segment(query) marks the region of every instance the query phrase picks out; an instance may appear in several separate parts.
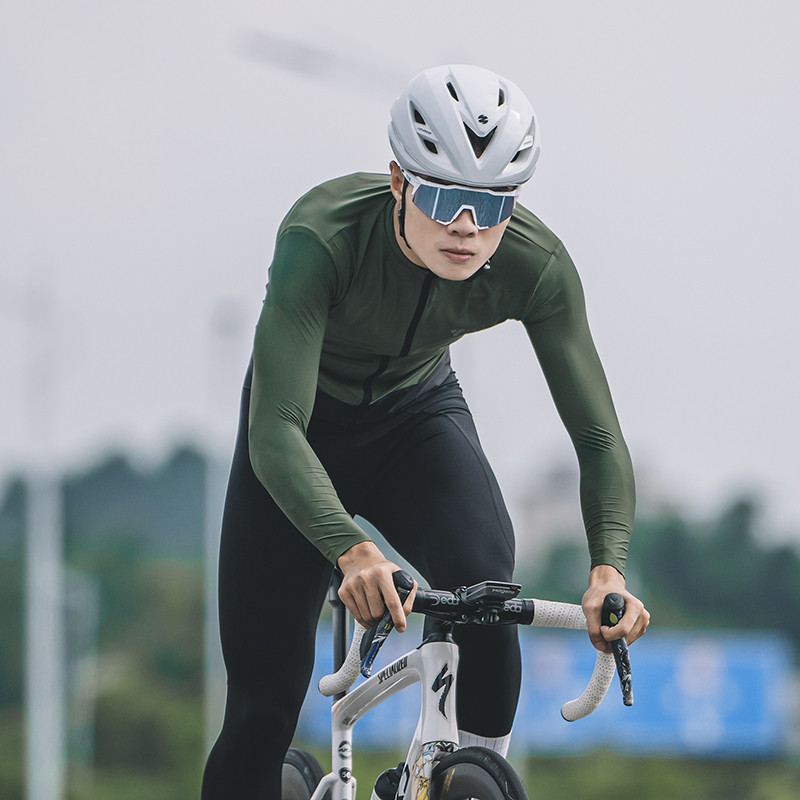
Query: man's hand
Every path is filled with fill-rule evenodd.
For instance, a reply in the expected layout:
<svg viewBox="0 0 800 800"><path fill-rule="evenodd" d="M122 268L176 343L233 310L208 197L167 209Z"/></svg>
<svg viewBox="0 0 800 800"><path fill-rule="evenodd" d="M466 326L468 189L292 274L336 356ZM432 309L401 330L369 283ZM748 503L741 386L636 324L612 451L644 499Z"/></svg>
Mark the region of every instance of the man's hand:
<svg viewBox="0 0 800 800"><path fill-rule="evenodd" d="M343 580L338 592L340 598L356 620L364 627L368 627L381 618L386 608L390 611L395 628L402 633L406 627L406 616L411 610L417 587L417 582L402 606L391 576L401 567L385 558L376 545L372 541L355 544L339 557L338 565L343 574Z"/></svg>
<svg viewBox="0 0 800 800"><path fill-rule="evenodd" d="M650 622L650 615L641 601L626 590L624 577L611 565L598 565L590 571L589 586L582 599L582 607L587 620L589 637L595 647L601 651L610 651L608 642L624 637L629 644L644 634ZM625 599L625 613L619 623L613 627L601 626L601 612L605 595L614 591Z"/></svg>

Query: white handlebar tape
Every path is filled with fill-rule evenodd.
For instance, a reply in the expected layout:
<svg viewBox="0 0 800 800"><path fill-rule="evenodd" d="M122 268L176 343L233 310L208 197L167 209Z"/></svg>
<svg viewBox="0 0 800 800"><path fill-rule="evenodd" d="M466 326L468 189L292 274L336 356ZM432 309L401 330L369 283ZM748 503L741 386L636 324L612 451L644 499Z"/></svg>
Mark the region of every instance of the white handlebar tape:
<svg viewBox="0 0 800 800"><path fill-rule="evenodd" d="M562 706L561 714L564 719L569 722L583 718L594 711L602 701L613 679L616 669L614 658L612 653L598 652L593 673L589 683L583 693L579 698L569 701Z"/></svg>
<svg viewBox="0 0 800 800"><path fill-rule="evenodd" d="M329 697L345 691L356 681L360 673L360 644L366 629L359 624L355 623L352 641L345 660L339 670L334 673L321 677L318 686L320 693Z"/></svg>
<svg viewBox="0 0 800 800"><path fill-rule="evenodd" d="M587 629L587 623L581 605L535 599L534 604L534 616L531 626L571 629L578 630Z"/></svg>
<svg viewBox="0 0 800 800"><path fill-rule="evenodd" d="M561 715L567 721L574 721L582 718L593 712L599 705L610 687L616 668L612 653L598 652L592 676L586 688L579 698L569 701L562 706ZM587 623L581 605L540 600L535 600L532 626L574 629L587 629Z"/></svg>

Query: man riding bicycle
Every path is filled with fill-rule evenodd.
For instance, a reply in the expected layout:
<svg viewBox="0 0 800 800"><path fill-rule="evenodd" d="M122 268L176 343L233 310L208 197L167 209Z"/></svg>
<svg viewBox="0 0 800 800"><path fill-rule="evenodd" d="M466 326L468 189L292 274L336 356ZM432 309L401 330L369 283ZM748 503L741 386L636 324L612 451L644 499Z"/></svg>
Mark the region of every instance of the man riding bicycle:
<svg viewBox="0 0 800 800"><path fill-rule="evenodd" d="M460 65L431 68L414 78L392 107L389 137L394 156L388 175L357 174L326 182L297 200L280 227L242 399L241 420L225 507L220 558L220 626L229 684L223 730L208 759L202 798L279 798L282 759L292 737L313 666L315 628L334 565L343 572L340 596L357 621L369 626L388 608L401 631L414 594L402 606L390 576L397 570L352 518L366 518L434 587L512 580L514 549L513 528L449 359L449 346L463 335L512 319L523 322L577 455L581 474L580 498L591 557L590 584L582 600L593 644L603 650L611 637L634 640L644 633L650 617L640 601L625 590L624 572L635 502L632 466L587 324L582 288L575 268L561 241L515 199L537 165L540 135L533 109L517 85L485 69ZM462 745L481 744L505 753L517 704L521 668L516 626L457 630L460 653L457 710ZM601 628L600 609L607 592L622 594L627 612L615 629Z"/></svg>

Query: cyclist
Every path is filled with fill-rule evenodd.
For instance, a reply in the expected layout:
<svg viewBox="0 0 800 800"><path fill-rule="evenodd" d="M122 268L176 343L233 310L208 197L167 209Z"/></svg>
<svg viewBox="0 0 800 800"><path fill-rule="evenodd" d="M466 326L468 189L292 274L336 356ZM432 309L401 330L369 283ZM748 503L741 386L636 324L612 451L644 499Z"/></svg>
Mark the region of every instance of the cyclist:
<svg viewBox="0 0 800 800"><path fill-rule="evenodd" d="M229 683L223 730L210 755L203 781L203 798L279 798L280 772L313 667L315 627L334 565L344 573L340 596L358 621L368 626L388 608L401 631L412 598L402 607L390 577L396 568L353 520L356 514L370 521L431 584L440 588L513 578L514 546L512 525L449 360L448 346L465 334L511 319L523 322L578 456L581 474L580 496L591 557L590 585L583 599L592 642L601 649L612 636L636 640L648 626L649 614L626 589L623 575L634 510L634 473L587 324L582 289L574 266L561 241L516 200L519 189L533 174L540 151L539 127L530 103L515 84L485 69L457 64L429 69L414 78L392 107L389 137L394 156L388 175L355 174L318 185L294 204L280 227L242 399L241 417L225 508L220 559L220 626ZM482 744L506 752L519 692L520 658L516 627L468 627L457 632L461 653L457 705L462 744ZM626 597L628 611L613 633L599 624L602 599L612 590Z"/></svg>

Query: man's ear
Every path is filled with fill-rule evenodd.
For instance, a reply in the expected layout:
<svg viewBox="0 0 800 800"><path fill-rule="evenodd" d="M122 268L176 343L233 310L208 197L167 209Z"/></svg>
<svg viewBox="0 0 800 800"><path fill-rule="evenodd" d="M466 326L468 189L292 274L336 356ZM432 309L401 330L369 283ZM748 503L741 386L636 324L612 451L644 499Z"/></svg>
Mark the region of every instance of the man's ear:
<svg viewBox="0 0 800 800"><path fill-rule="evenodd" d="M398 202L401 200L404 183L405 180L400 167L396 161L391 161L389 165L390 173L390 187L393 195Z"/></svg>

